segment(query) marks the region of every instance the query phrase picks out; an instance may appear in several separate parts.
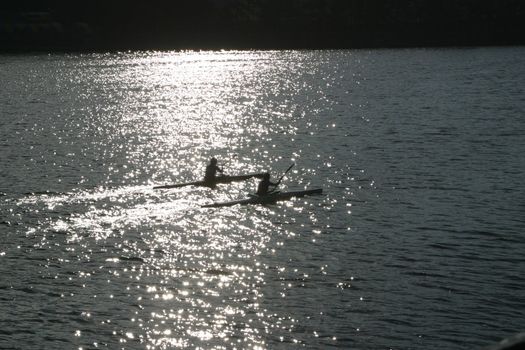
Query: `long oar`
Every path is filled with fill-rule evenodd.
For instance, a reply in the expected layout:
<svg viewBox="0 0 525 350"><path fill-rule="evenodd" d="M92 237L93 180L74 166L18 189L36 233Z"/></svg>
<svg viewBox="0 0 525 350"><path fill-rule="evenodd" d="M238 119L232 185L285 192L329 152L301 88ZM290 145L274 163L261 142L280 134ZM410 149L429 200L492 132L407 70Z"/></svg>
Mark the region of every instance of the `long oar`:
<svg viewBox="0 0 525 350"><path fill-rule="evenodd" d="M295 163L292 163L292 164L284 173L279 179L274 187L274 192L275 190L280 183L288 172L294 167Z"/></svg>

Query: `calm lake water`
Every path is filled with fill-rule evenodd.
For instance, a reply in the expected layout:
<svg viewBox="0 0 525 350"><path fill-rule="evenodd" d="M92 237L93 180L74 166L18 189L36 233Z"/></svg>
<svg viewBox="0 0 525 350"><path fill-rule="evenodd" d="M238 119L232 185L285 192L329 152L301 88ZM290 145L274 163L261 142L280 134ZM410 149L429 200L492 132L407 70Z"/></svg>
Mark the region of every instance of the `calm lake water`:
<svg viewBox="0 0 525 350"><path fill-rule="evenodd" d="M499 48L258 52L137 52L114 54L53 55L3 55L0 62L0 349L300 349L479 349L525 329L525 51L523 47ZM270 170L274 182L292 163L296 164L280 184L281 191L323 187L323 195L306 197L272 205L203 209L202 204L244 198L257 187L257 179L220 186L215 190L196 187L154 191L153 186L202 179L206 162L214 155L228 175Z"/></svg>

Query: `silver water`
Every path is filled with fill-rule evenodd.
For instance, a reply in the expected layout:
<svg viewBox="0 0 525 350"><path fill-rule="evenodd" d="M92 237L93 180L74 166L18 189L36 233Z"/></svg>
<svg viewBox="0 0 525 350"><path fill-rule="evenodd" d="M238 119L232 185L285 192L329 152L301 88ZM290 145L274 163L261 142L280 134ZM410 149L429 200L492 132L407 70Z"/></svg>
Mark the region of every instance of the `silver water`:
<svg viewBox="0 0 525 350"><path fill-rule="evenodd" d="M3 55L0 63L0 349L162 349L183 348L206 349L444 349L476 349L523 330L525 323L525 186L522 178L525 171L525 48L497 48L329 51L175 52L143 52L71 55ZM202 204L243 198L256 189L256 180L210 188L153 190L153 186L201 179L207 161L214 155L229 175L270 170L274 180L295 162L280 186L283 191L322 187L325 194L267 206L239 206L217 209L200 208Z"/></svg>

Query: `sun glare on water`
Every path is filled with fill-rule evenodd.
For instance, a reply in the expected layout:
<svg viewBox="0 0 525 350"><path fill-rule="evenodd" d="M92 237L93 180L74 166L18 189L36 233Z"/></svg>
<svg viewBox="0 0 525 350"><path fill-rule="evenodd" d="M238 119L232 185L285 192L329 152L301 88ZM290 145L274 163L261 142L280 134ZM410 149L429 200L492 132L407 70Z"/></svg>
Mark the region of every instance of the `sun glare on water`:
<svg viewBox="0 0 525 350"><path fill-rule="evenodd" d="M114 334L120 344L145 344L149 349L186 348L265 348L265 335L272 329L290 330L294 324L285 318L269 315L263 306L265 276L269 267L260 261L261 254L271 254L272 236L294 235L276 224L273 208L235 207L222 210L200 208L205 203L243 198L256 187L256 179L219 186L216 190L203 187L155 190L154 185L201 180L207 163L212 156L217 157L225 172L231 175L265 171L276 165L282 169L289 166L292 156L289 150L275 152L277 137L290 138L295 132L286 119L293 111L284 112L279 106L267 106L278 97L286 101L281 86L270 86L268 76L278 71L285 77L294 74L272 61L272 52L198 52L144 53L101 55L87 59L82 68L65 74L70 79L86 79L80 106L70 113L82 114L83 125L78 130L84 141L82 150L70 152L92 159L78 187L64 193L48 193L20 198L19 206L49 210L49 216L26 234L40 238L37 249L60 249L56 261L48 260L45 273L53 278L60 278L59 264L67 262L77 267L76 279L82 282L84 295L96 300L96 307L86 306L82 313ZM90 344L98 344L97 335L81 330L74 336ZM277 221L289 221L284 212ZM293 204L282 207L293 210Z"/></svg>

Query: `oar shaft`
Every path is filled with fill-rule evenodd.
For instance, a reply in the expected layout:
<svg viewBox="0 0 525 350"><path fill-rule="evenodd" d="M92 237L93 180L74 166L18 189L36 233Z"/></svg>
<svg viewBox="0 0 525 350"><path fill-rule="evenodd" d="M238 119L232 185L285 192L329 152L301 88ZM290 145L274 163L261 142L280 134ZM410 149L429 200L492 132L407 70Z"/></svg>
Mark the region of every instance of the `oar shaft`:
<svg viewBox="0 0 525 350"><path fill-rule="evenodd" d="M294 167L295 163L292 163L292 164L284 173L280 178L276 184L275 187L277 187L288 172Z"/></svg>

